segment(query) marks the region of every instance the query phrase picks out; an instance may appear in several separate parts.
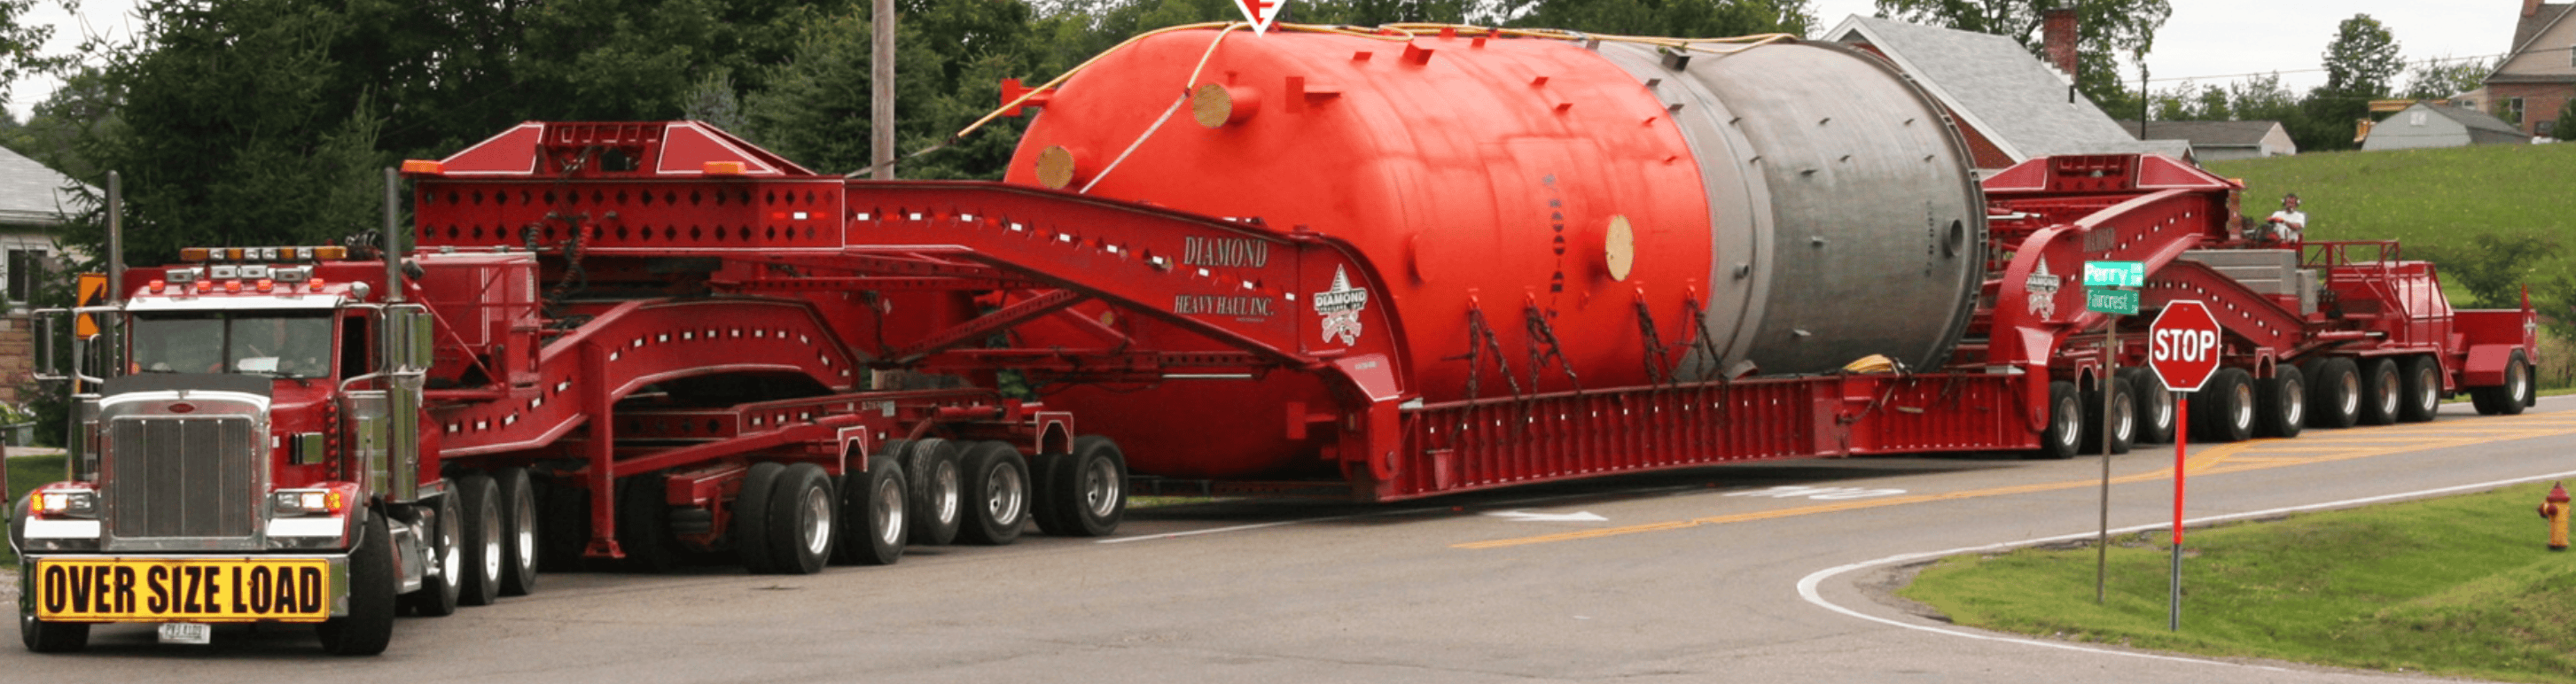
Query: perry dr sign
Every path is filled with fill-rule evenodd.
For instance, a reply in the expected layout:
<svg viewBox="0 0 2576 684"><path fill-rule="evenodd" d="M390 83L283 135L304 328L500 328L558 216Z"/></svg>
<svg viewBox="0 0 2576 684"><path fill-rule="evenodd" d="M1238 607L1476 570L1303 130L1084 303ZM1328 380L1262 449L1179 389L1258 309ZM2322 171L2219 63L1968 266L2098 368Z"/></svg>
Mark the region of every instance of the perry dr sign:
<svg viewBox="0 0 2576 684"><path fill-rule="evenodd" d="M2149 336L2149 364L2170 391L2198 391L2218 367L2220 344L2219 325L2201 301L2170 301L2151 325Z"/></svg>

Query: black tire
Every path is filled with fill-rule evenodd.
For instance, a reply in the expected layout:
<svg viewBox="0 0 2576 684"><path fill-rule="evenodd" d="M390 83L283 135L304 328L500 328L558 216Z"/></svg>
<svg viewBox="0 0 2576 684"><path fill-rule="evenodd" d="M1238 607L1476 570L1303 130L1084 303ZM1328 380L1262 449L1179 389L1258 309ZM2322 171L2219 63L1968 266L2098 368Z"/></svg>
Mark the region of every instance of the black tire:
<svg viewBox="0 0 2576 684"><path fill-rule="evenodd" d="M2281 364L2275 367L2273 377L2259 380L2256 384L2256 400L2258 404L2258 434L2269 437L2295 438L2302 432L2306 422L2308 392L2305 384L2304 375L2295 365Z"/></svg>
<svg viewBox="0 0 2576 684"><path fill-rule="evenodd" d="M622 478L619 483L616 506L617 535L625 568L634 572L665 574L681 564L679 542L671 533L664 477L649 474Z"/></svg>
<svg viewBox="0 0 2576 684"><path fill-rule="evenodd" d="M1067 488L1060 483L1062 475L1071 459L1070 454L1041 452L1031 456L1030 465L1032 490L1031 505L1031 518L1041 532L1051 536L1071 536L1065 520L1060 516L1062 492Z"/></svg>
<svg viewBox="0 0 2576 684"><path fill-rule="evenodd" d="M2431 354L2408 357L2400 364L2404 374L2402 383L2403 397L2399 417L2403 422L2428 422L2435 419L2445 394L2443 390L2443 372L2437 360Z"/></svg>
<svg viewBox="0 0 2576 684"><path fill-rule="evenodd" d="M2109 435L2109 453L2124 454L2132 450L2137 433L2138 422L2134 402L2134 390L2125 378L2113 376L2109 396L2111 404L2106 415L2103 401L2104 395L2099 391L2085 393L2084 405L2085 413L2082 454L2104 454L2104 436Z"/></svg>
<svg viewBox="0 0 2576 684"><path fill-rule="evenodd" d="M837 499L826 471L812 463L796 463L785 467L775 480L769 502L767 546L773 555L771 569L782 574L813 574L821 571L829 562L835 540Z"/></svg>
<svg viewBox="0 0 2576 684"><path fill-rule="evenodd" d="M2132 444L2151 444L2170 443L2173 439L2177 416L2175 398L2147 368L2123 368L2114 376L2128 383L2132 393L2132 407L2135 413L2136 433Z"/></svg>
<svg viewBox="0 0 2576 684"><path fill-rule="evenodd" d="M526 469L513 467L496 471L493 476L504 539L501 557L502 572L499 590L502 596L523 596L532 593L537 586L539 559L539 523L534 485Z"/></svg>
<svg viewBox="0 0 2576 684"><path fill-rule="evenodd" d="M90 631L90 623L56 622L37 619L31 596L21 604L20 628L24 645L30 651L40 653L67 653L86 649ZM10 507L9 532L11 540L24 539L24 519L28 514L30 497L20 497L19 502ZM22 561L19 565L21 571L31 573L35 570L34 566Z"/></svg>
<svg viewBox="0 0 2576 684"><path fill-rule="evenodd" d="M2250 373L2241 368L2223 367L2214 372L2200 391L2194 394L2190 427L2196 440L2215 443L2238 442L2253 438L2257 411L2256 394Z"/></svg>
<svg viewBox="0 0 2576 684"><path fill-rule="evenodd" d="M784 466L774 462L760 462L751 465L743 479L731 509L732 516L729 534L740 563L752 574L769 574L777 571L768 544L768 527L769 503L778 474L784 470Z"/></svg>
<svg viewBox="0 0 2576 684"><path fill-rule="evenodd" d="M2029 458L2054 460L2071 458L2079 454L2085 414L2080 395L2073 383L2065 381L2051 381L2048 386L2048 398L2047 427L2042 431L2040 447L2029 454Z"/></svg>
<svg viewBox="0 0 2576 684"><path fill-rule="evenodd" d="M492 478L477 474L454 479L455 492L463 513L459 521L463 549L459 601L460 605L483 606L495 603L501 592L503 582L505 537L497 488Z"/></svg>
<svg viewBox="0 0 2576 684"><path fill-rule="evenodd" d="M439 496L434 504L423 504L416 507L421 520L422 543L428 545L433 553L430 566L423 575L421 588L401 596L401 604L409 612L428 617L442 617L454 614L461 600L463 565L462 507L456 496L451 493Z"/></svg>
<svg viewBox="0 0 2576 684"><path fill-rule="evenodd" d="M23 610L20 621L22 640L29 651L40 653L63 653L76 652L85 649L89 638L90 623L44 621L37 618L33 610Z"/></svg>
<svg viewBox="0 0 2576 684"><path fill-rule="evenodd" d="M2394 358L2380 357L2358 360L2362 391L2359 423L2366 425L2386 425L2398 422L2402 410L2404 385L2403 374Z"/></svg>
<svg viewBox="0 0 2576 684"><path fill-rule="evenodd" d="M1009 443L998 441L983 441L970 446L964 453L966 523L961 530L962 537L969 542L988 545L1003 545L1014 543L1028 523L1031 481L1025 458Z"/></svg>
<svg viewBox="0 0 2576 684"><path fill-rule="evenodd" d="M1087 434L1074 440L1072 453L1058 460L1055 486L1059 487L1054 505L1065 536L1101 537L1116 533L1126 508L1125 489L1127 472L1122 451L1107 437Z"/></svg>
<svg viewBox="0 0 2576 684"><path fill-rule="evenodd" d="M547 479L540 490L537 544L540 568L547 572L576 572L584 570L586 550L590 535L589 493L586 488Z"/></svg>
<svg viewBox="0 0 2576 684"><path fill-rule="evenodd" d="M908 506L907 479L897 459L890 455L882 454L867 458L867 470L847 473L842 477L841 498L842 538L839 545L848 561L864 565L892 565L901 558L908 526Z"/></svg>
<svg viewBox="0 0 2576 684"><path fill-rule="evenodd" d="M964 479L957 444L944 439L933 438L914 441L906 452L905 469L912 477L910 484L910 543L929 546L946 545L954 541L962 525L964 514Z"/></svg>
<svg viewBox="0 0 2576 684"><path fill-rule="evenodd" d="M2483 415L2518 415L2534 403L2534 373L2522 350L2513 350L2504 373L2504 383L2496 386L2472 388L2470 392L2477 409Z"/></svg>
<svg viewBox="0 0 2576 684"><path fill-rule="evenodd" d="M346 615L328 619L316 625L315 632L324 650L335 655L378 655L388 648L395 615L397 582L395 575L392 544L385 520L379 512L366 511L367 520L361 524L360 540L349 558L348 611Z"/></svg>
<svg viewBox="0 0 2576 684"><path fill-rule="evenodd" d="M2309 399L2306 406L2307 424L2311 427L2334 429L2349 428L2358 423L2362 414L2363 392L2357 364L2350 357L2325 357L2312 360L2304 366L2304 381L2308 383Z"/></svg>

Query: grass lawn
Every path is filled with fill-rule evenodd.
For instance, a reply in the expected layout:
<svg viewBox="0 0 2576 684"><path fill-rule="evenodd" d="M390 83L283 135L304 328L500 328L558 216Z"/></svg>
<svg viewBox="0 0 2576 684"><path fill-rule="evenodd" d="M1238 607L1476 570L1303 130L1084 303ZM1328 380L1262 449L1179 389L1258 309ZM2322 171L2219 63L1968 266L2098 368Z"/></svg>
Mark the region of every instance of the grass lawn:
<svg viewBox="0 0 2576 684"><path fill-rule="evenodd" d="M2311 220L2309 238L2320 240L2397 240L2403 243L2402 257L2433 261L2448 276L2458 272L2451 262L2477 250L2472 238L2484 234L2532 237L2556 245L2555 253L2523 264L2522 282L2529 285L2543 315L2566 319L2576 315L2566 308L2576 304L2576 234L2576 193L2566 192L2567 170L2576 167L2576 142L2539 145L2490 145L2455 148L2369 152L2333 152L2209 163L2211 172L2247 183L2242 209L2247 216L2268 216L2283 193L2298 193ZM2560 337L2544 342L2542 388L2576 387L2576 354L2563 353L2576 345ZM2446 277L2444 292L2456 306L2470 307L2475 297L2453 277Z"/></svg>
<svg viewBox="0 0 2576 684"><path fill-rule="evenodd" d="M2545 551L2545 523L2532 512L2548 488L2544 482L2473 495L2292 516L2287 519L2187 530L2182 631L2167 631L2169 531L2115 537L2109 557L2107 604L2094 604L2096 550L2092 545L1948 557L1925 569L1901 595L1936 607L1963 626L2216 656L2269 658L2337 666L2528 682L2576 682L2576 553Z"/></svg>
<svg viewBox="0 0 2576 684"><path fill-rule="evenodd" d="M2401 240L2409 247L2456 248L2468 245L2468 236L2480 233L2532 234L2557 238L2563 250L2576 250L2570 239L2570 216L2576 216L2576 193L2565 192L2567 169L2576 168L2576 144L2498 145L2440 149L2318 153L2207 164L2212 173L2245 181L2244 214L2260 217L2273 211L2283 193L2298 193L2311 220L2310 238L2329 240ZM2562 250L2555 263L2566 264L2575 257Z"/></svg>
<svg viewBox="0 0 2576 684"><path fill-rule="evenodd" d="M13 505L28 491L39 485L64 479L66 457L61 455L4 459L6 463L7 488L5 500ZM4 543L0 543L0 564L14 565L17 559Z"/></svg>

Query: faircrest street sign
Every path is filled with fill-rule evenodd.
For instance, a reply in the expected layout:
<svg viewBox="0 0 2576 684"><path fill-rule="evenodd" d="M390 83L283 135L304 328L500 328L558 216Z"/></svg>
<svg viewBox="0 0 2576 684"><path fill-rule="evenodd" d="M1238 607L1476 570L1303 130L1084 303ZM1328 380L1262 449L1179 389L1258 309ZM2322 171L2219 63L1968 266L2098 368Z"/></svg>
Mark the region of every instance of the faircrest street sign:
<svg viewBox="0 0 2576 684"><path fill-rule="evenodd" d="M2149 329L2149 365L2170 390L2183 392L2198 391L2219 366L2220 326L2201 301L2174 301L2167 303Z"/></svg>

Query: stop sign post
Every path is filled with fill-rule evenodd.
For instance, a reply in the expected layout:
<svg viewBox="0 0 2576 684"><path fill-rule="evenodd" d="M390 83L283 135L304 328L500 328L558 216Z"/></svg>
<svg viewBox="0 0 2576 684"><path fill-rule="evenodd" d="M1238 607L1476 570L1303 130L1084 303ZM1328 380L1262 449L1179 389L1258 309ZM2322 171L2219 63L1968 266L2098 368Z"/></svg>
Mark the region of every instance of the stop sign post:
<svg viewBox="0 0 2576 684"><path fill-rule="evenodd" d="M2189 395L2202 387L2218 368L2221 349L2219 325L2202 301L2169 301L2149 328L2149 365L2168 389L2178 393L2175 440L2173 544L2169 630L2179 630L2180 588L2184 518L2186 449L2188 438Z"/></svg>

